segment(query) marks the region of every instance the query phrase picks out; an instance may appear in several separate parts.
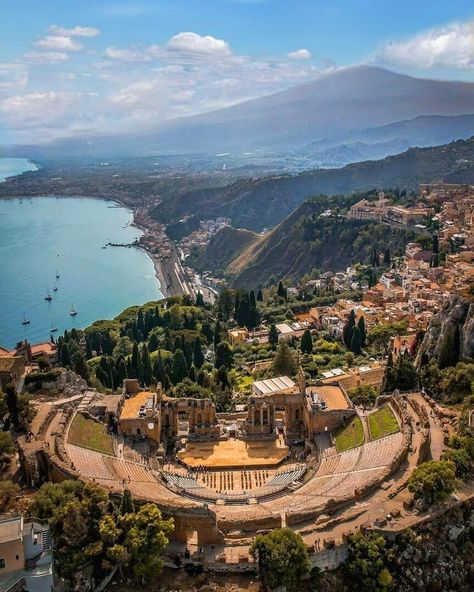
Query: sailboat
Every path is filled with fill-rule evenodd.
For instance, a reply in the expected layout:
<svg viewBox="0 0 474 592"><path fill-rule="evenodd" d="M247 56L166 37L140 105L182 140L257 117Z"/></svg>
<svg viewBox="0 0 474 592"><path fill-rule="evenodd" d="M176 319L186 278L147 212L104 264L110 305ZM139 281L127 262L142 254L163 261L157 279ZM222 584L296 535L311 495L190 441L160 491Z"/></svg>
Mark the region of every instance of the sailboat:
<svg viewBox="0 0 474 592"><path fill-rule="evenodd" d="M71 308L69 315L70 313L70 316L76 316L78 314L76 310L74 309L73 304Z"/></svg>
<svg viewBox="0 0 474 592"><path fill-rule="evenodd" d="M52 300L52 297L49 292L49 287L47 290L47 295L44 299L49 302Z"/></svg>
<svg viewBox="0 0 474 592"><path fill-rule="evenodd" d="M54 321L51 326L50 331L52 333L57 332L58 330L54 323Z"/></svg>
<svg viewBox="0 0 474 592"><path fill-rule="evenodd" d="M53 291L56 292L58 291L58 287L56 284L53 288Z"/></svg>
<svg viewBox="0 0 474 592"><path fill-rule="evenodd" d="M59 279L60 277L60 275L58 271L56 269L56 279Z"/></svg>
<svg viewBox="0 0 474 592"><path fill-rule="evenodd" d="M26 318L25 313L23 316L22 325L26 325L30 324L30 320Z"/></svg>

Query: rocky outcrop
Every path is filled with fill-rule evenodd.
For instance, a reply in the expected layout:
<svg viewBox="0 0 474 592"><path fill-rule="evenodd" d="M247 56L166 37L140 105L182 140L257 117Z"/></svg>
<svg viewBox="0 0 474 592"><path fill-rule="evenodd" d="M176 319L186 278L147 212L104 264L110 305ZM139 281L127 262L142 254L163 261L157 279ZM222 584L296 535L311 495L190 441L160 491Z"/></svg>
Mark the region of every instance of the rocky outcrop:
<svg viewBox="0 0 474 592"><path fill-rule="evenodd" d="M438 314L434 315L430 322L428 329L419 350L418 358L418 362L427 361L435 357L439 360L443 349L447 343L451 344L455 340L454 346L457 348L460 354L460 359L474 357L474 303L470 300L458 294L452 294Z"/></svg>

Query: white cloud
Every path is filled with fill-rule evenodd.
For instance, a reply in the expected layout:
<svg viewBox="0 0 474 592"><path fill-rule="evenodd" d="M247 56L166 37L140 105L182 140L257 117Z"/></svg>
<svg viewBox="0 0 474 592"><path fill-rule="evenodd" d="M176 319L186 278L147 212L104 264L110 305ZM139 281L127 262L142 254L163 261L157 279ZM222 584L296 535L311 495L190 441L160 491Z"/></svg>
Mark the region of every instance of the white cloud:
<svg viewBox="0 0 474 592"><path fill-rule="evenodd" d="M28 71L25 65L19 64L0 63L0 90L17 89L26 86L28 79Z"/></svg>
<svg viewBox="0 0 474 592"><path fill-rule="evenodd" d="M291 59L301 60L305 60L313 58L311 53L308 49L302 48L295 51L289 52L286 56Z"/></svg>
<svg viewBox="0 0 474 592"><path fill-rule="evenodd" d="M105 57L113 60L127 62L145 62L151 59L147 52L142 51L137 49L129 48L121 48L107 47L104 53Z"/></svg>
<svg viewBox="0 0 474 592"><path fill-rule="evenodd" d="M71 38L67 36L53 35L48 35L45 37L40 39L34 43L35 46L41 49L57 51L80 51L83 46L79 43Z"/></svg>
<svg viewBox="0 0 474 592"><path fill-rule="evenodd" d="M23 57L25 61L33 63L39 63L46 64L59 63L65 61L69 59L69 57L66 53L57 51L45 52L32 51L25 54Z"/></svg>
<svg viewBox="0 0 474 592"><path fill-rule="evenodd" d="M33 64L30 68L31 80L24 91L12 86L4 92L4 101L0 105L0 113L6 122L8 131L20 141L43 141L73 133L102 133L135 131L157 125L173 118L196 114L275 92L313 79L318 72L316 66L308 61L285 58L263 59L257 57L233 54L229 45L225 40L183 31L174 36L164 45L109 47L103 50L102 59L98 60L95 54L84 53L80 62L66 61L71 55L69 42L76 43L76 37L49 34L48 39L55 38L54 44L63 45L69 49L48 49L36 46L22 61L28 73L27 64L65 62L50 71L36 73ZM50 33L68 32L50 28ZM59 43L55 39L69 39Z"/></svg>
<svg viewBox="0 0 474 592"><path fill-rule="evenodd" d="M96 36L100 34L100 30L96 28L90 27L86 27L76 26L72 28L65 28L55 25L51 25L49 28L49 32L56 36L71 37L77 36L78 37L92 37Z"/></svg>
<svg viewBox="0 0 474 592"><path fill-rule="evenodd" d="M403 41L387 43L377 54L376 60L387 63L420 68L447 68L466 69L474 67L474 20L462 23L454 23L427 31Z"/></svg>
<svg viewBox="0 0 474 592"><path fill-rule="evenodd" d="M204 36L191 32L181 32L171 38L165 46L170 51L187 54L204 55L214 55L227 56L231 54L230 48L227 42L209 35Z"/></svg>

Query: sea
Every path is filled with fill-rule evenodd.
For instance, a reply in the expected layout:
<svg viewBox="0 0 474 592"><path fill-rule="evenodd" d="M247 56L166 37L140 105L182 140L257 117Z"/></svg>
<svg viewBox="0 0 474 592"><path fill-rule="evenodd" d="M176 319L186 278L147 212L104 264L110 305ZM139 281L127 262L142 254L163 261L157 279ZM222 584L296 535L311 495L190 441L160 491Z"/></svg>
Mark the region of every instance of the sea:
<svg viewBox="0 0 474 592"><path fill-rule="evenodd" d="M162 298L159 281L156 277L153 262L144 251L136 247L110 247L107 243L132 243L142 232L131 225L133 216L131 211L113 202L92 198L56 196L0 200L0 347L13 348L18 341L26 338L32 343L49 340L52 328L57 328L56 337L72 327L83 328L99 319L111 319L127 307ZM12 162L10 170L4 162L0 162L0 168L5 176L21 173L19 162ZM69 315L72 309L78 312L76 316ZM50 302L44 299L49 294L53 298ZM22 324L23 319L30 320L29 324ZM27 167L32 165L24 160ZM11 161L21 159L1 159Z"/></svg>

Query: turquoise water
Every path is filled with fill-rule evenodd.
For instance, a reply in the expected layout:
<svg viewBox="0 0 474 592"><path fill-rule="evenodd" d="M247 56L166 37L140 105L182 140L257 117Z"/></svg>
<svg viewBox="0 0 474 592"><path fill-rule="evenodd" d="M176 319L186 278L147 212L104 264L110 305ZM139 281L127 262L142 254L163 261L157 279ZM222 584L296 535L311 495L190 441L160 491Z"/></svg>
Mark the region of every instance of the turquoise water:
<svg viewBox="0 0 474 592"><path fill-rule="evenodd" d="M38 167L33 163L27 159L21 158L0 158L0 182L4 181L7 177L17 175L27 171L33 171L38 170Z"/></svg>
<svg viewBox="0 0 474 592"><path fill-rule="evenodd" d="M43 197L0 201L0 346L12 347L21 339L26 338L32 342L49 339L52 322L59 328L56 336L73 327L82 328L98 319L112 318L129 306L161 298L160 285L155 276L153 263L143 251L136 248L102 247L108 242L129 243L141 234L139 230L130 226L132 215L130 211L111 202L93 199L64 197ZM53 298L51 302L44 301L48 288ZM30 321L30 325L21 325L24 313ZM75 318L69 315L72 305L78 313ZM56 280L56 270L61 277Z"/></svg>

